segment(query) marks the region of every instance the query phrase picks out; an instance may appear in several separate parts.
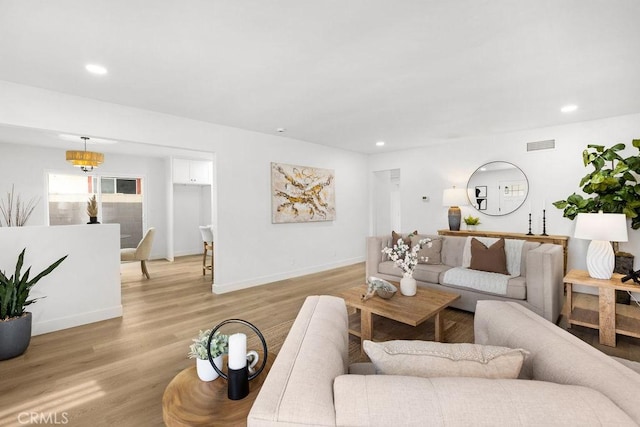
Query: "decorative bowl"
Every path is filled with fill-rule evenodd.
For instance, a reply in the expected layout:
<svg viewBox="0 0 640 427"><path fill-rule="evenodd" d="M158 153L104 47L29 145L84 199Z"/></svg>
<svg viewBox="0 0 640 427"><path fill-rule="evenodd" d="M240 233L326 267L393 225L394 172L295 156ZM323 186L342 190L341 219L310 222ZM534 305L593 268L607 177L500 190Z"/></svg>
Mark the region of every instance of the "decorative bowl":
<svg viewBox="0 0 640 427"><path fill-rule="evenodd" d="M368 285L373 286L378 296L384 299L390 299L397 291L397 287L385 280L372 276L370 276L367 280Z"/></svg>

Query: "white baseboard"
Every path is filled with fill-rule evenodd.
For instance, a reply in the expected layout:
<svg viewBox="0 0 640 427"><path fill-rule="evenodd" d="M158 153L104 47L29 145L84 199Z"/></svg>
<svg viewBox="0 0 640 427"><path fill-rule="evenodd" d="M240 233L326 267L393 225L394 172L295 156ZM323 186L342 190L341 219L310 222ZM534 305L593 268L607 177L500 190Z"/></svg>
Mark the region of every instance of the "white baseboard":
<svg viewBox="0 0 640 427"><path fill-rule="evenodd" d="M212 286L212 292L216 294L221 294L262 285L278 281L315 273L364 262L365 260L364 256L343 260L338 262L308 267L303 269L295 270L268 276L264 276L240 282L221 284L214 283Z"/></svg>
<svg viewBox="0 0 640 427"><path fill-rule="evenodd" d="M34 321L32 325L32 336L38 335L83 325L109 319L118 317L122 317L123 312L122 305L121 305L96 311L83 313L78 315L53 319L41 322Z"/></svg>

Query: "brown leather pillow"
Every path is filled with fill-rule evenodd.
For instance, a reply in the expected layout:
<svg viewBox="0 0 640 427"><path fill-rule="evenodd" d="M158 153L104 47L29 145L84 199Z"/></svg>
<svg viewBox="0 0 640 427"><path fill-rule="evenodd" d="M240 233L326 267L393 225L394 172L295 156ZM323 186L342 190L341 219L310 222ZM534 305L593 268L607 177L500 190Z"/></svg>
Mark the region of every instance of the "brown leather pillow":
<svg viewBox="0 0 640 427"><path fill-rule="evenodd" d="M402 239L405 244L410 247L411 247L411 237L418 234L417 230L414 230L413 232L404 237L400 234L399 234L394 231L392 231L392 245L396 245L398 241L398 239Z"/></svg>
<svg viewBox="0 0 640 427"><path fill-rule="evenodd" d="M505 240L501 238L491 246L487 248L483 243L472 237L471 244L471 255L470 268L472 269L509 275L506 265Z"/></svg>

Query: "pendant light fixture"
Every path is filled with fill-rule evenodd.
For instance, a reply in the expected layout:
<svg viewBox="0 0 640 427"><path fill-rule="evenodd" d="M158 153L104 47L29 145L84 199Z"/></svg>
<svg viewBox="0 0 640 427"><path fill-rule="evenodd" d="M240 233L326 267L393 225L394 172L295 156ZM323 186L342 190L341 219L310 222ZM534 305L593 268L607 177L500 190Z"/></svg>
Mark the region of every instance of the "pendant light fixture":
<svg viewBox="0 0 640 427"><path fill-rule="evenodd" d="M91 171L104 162L104 154L96 152L87 151L86 147L87 141L91 138L82 136L81 138L84 142L84 151L74 150L66 151L66 160L70 162L73 166L78 167L85 172Z"/></svg>

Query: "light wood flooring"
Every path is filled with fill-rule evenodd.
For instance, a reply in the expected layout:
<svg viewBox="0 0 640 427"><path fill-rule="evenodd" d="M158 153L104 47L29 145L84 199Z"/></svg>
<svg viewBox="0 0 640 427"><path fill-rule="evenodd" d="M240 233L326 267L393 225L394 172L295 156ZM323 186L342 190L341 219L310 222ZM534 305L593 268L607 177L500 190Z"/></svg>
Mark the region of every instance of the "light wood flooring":
<svg viewBox="0 0 640 427"><path fill-rule="evenodd" d="M211 294L210 276L202 277L200 256L178 258L174 263L159 261L149 262L150 280L143 279L138 263L124 264L122 268L122 287L123 317L34 337L26 353L14 359L0 362L0 426L23 425L34 415L41 426L47 418L50 425L90 426L162 426L162 395L165 387L177 373L195 362L186 358L189 345L200 329L208 329L227 318L241 318L253 323L261 330L274 330L285 336L287 331L277 326L293 321L307 294L338 294L341 290L364 283L364 263L222 295ZM381 340L394 338L417 339L433 339L433 323L429 321L415 328L377 317L374 324L375 338ZM471 342L473 338L473 314L451 309L446 311L446 339L450 342ZM640 340L619 336L616 349L604 348L605 352L634 360L640 360ZM597 346L597 332L575 327L570 331L586 341ZM357 351L349 352L354 361L360 356ZM355 340L350 347L358 348Z"/></svg>

